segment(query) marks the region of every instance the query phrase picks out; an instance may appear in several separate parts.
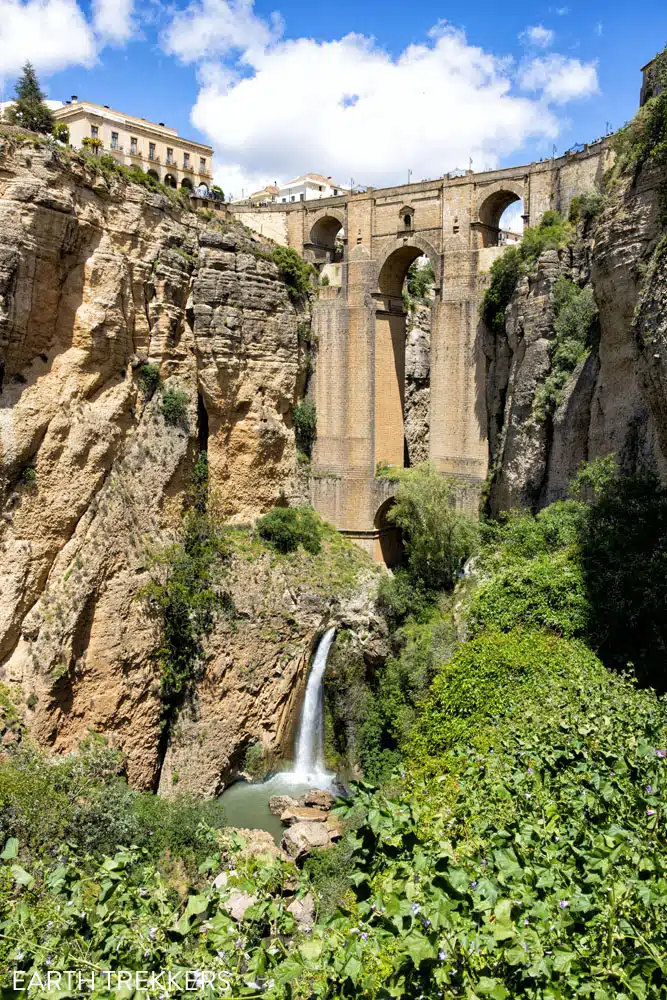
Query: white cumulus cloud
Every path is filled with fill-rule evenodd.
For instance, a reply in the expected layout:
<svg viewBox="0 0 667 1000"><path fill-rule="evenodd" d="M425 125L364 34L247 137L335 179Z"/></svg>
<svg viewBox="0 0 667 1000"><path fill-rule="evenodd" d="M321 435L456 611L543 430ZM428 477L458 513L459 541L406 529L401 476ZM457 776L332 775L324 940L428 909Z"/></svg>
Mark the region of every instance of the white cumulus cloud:
<svg viewBox="0 0 667 1000"><path fill-rule="evenodd" d="M92 10L94 27L101 39L116 44L126 43L133 35L136 29L133 19L134 0L93 0Z"/></svg>
<svg viewBox="0 0 667 1000"><path fill-rule="evenodd" d="M534 59L521 70L520 85L524 90L542 93L547 100L559 104L598 93L598 81L596 64L594 62L584 63L577 59L556 54Z"/></svg>
<svg viewBox="0 0 667 1000"><path fill-rule="evenodd" d="M531 26L527 28L521 33L519 37L523 44L537 48L547 48L553 43L554 37L554 31L541 25Z"/></svg>
<svg viewBox="0 0 667 1000"><path fill-rule="evenodd" d="M94 35L82 11L74 0L0 0L0 75L12 76L18 74L26 60L30 60L38 71L51 72L59 70L69 65L91 65L96 59L96 45Z"/></svg>
<svg viewBox="0 0 667 1000"><path fill-rule="evenodd" d="M596 85L595 69L568 59L554 65L557 81L538 71L540 59L518 69L511 59L501 58L469 43L464 33L444 22L434 27L422 44L411 44L396 57L386 52L373 39L355 33L329 41L281 38L279 18L269 23L258 17L250 0L194 0L186 10L176 14L161 41L165 50L196 66L201 87L190 118L215 146L216 180L236 197L274 181L284 182L311 169L346 185L352 175L357 183L379 186L406 180L409 168L415 181L469 165L471 157L474 170L492 169L531 138L555 139L561 123L550 103L558 104L582 93L571 81L569 97L566 93L565 69L592 73Z"/></svg>

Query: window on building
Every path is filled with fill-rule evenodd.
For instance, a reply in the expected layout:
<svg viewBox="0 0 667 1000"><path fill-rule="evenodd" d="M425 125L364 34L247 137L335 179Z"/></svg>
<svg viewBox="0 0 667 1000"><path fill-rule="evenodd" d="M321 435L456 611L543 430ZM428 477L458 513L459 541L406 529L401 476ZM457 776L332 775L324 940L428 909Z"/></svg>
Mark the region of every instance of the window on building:
<svg viewBox="0 0 667 1000"><path fill-rule="evenodd" d="M300 199L301 201L305 200L305 194L303 193L300 194Z"/></svg>
<svg viewBox="0 0 667 1000"><path fill-rule="evenodd" d="M339 194L338 189L334 188L333 191L333 195L336 196Z"/></svg>
<svg viewBox="0 0 667 1000"><path fill-rule="evenodd" d="M287 199L283 197L282 199L282 203L286 203Z"/></svg>
<svg viewBox="0 0 667 1000"><path fill-rule="evenodd" d="M200 173L205 173L206 169L206 160L204 157L200 157L199 165Z"/></svg>
<svg viewBox="0 0 667 1000"><path fill-rule="evenodd" d="M111 149L119 149L119 133L112 131L111 134Z"/></svg>
<svg viewBox="0 0 667 1000"><path fill-rule="evenodd" d="M156 144L150 141L149 146L149 159L153 161L156 157Z"/></svg>
<svg viewBox="0 0 667 1000"><path fill-rule="evenodd" d="M99 136L99 131L98 126L92 125L91 126L91 137L94 138L98 138Z"/></svg>
<svg viewBox="0 0 667 1000"><path fill-rule="evenodd" d="M183 154L183 162L184 168L188 168L190 165L190 154L186 152L186 153Z"/></svg>
<svg viewBox="0 0 667 1000"><path fill-rule="evenodd" d="M174 161L173 155L174 151L172 147L167 147L166 156L167 154L167 164L169 165L173 165Z"/></svg>
<svg viewBox="0 0 667 1000"><path fill-rule="evenodd" d="M291 196L291 202L295 202L295 196Z"/></svg>
<svg viewBox="0 0 667 1000"><path fill-rule="evenodd" d="M322 185L320 185L319 184L318 189L320 192L324 189Z"/></svg>
<svg viewBox="0 0 667 1000"><path fill-rule="evenodd" d="M412 216L408 213L406 213L404 217L404 225L405 229L409 229L412 228Z"/></svg>
<svg viewBox="0 0 667 1000"><path fill-rule="evenodd" d="M137 154L138 146L138 141L136 137L130 137L130 150L131 154Z"/></svg>

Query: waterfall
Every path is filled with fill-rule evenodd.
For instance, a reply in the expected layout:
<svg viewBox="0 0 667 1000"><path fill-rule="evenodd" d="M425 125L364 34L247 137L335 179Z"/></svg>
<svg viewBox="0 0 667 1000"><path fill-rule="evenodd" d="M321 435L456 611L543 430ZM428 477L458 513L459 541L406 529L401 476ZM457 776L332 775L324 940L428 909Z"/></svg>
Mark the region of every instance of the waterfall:
<svg viewBox="0 0 667 1000"><path fill-rule="evenodd" d="M335 633L335 628L331 627L323 636L318 646L308 679L300 721L296 746L296 758L293 772L296 777L303 777L324 772L323 733L323 694L322 683L327 664L328 655Z"/></svg>

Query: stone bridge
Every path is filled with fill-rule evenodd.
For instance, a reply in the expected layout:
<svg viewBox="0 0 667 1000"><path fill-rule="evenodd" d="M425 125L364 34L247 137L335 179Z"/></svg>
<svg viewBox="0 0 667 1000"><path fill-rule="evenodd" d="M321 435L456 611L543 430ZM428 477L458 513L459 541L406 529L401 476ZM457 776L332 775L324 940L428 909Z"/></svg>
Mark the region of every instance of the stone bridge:
<svg viewBox="0 0 667 1000"><path fill-rule="evenodd" d="M394 540L385 518L393 496L393 483L375 475L379 464L404 465L404 398L406 317L401 296L407 269L416 258L426 254L434 268L435 286L431 326L429 459L441 473L473 487L475 497L487 474L486 360L479 333L479 305L493 260L502 252L499 218L510 204L521 200L524 225L536 225L546 210L555 209L567 215L572 197L593 190L610 164L612 153L604 140L562 158L484 173L467 173L421 183L367 191L331 199L265 206L230 206L247 226L283 245L292 246L328 274L331 283L322 286L313 307L313 329L319 346L312 394L317 408L317 441L314 449L311 485L313 506L326 518L378 558L392 563Z"/></svg>

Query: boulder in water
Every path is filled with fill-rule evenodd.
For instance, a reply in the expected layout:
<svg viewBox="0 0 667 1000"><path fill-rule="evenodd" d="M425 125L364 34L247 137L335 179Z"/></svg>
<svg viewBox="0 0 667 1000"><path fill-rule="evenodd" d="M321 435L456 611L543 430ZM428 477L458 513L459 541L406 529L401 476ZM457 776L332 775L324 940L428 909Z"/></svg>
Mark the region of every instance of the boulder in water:
<svg viewBox="0 0 667 1000"><path fill-rule="evenodd" d="M281 846L291 859L298 860L308 855L312 850L326 848L331 844L330 832L327 823L298 822L287 828L283 836Z"/></svg>
<svg viewBox="0 0 667 1000"><path fill-rule="evenodd" d="M280 819L284 824L289 825L299 822L318 822L322 823L326 821L328 817L328 813L318 808L297 807L295 808L289 808L283 811L280 815Z"/></svg>
<svg viewBox="0 0 667 1000"><path fill-rule="evenodd" d="M296 799L288 795L278 794L270 797L268 801L269 810L275 815L280 816L285 810L297 808L300 804Z"/></svg>
<svg viewBox="0 0 667 1000"><path fill-rule="evenodd" d="M322 810L329 811L334 804L335 798L330 792L322 789L312 789L300 796L297 805L307 807L314 807Z"/></svg>

